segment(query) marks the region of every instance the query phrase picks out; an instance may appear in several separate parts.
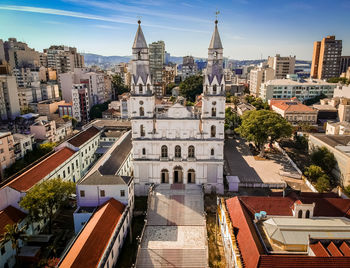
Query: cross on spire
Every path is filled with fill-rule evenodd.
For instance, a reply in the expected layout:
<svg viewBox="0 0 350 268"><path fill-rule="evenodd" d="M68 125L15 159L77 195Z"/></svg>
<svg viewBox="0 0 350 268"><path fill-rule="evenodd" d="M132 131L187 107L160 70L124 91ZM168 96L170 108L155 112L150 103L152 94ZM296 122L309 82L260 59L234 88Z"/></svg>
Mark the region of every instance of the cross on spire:
<svg viewBox="0 0 350 268"><path fill-rule="evenodd" d="M215 13L216 18L215 23L216 25L218 22L218 16L220 13L219 9L218 11L217 9Z"/></svg>
<svg viewBox="0 0 350 268"><path fill-rule="evenodd" d="M137 16L138 20L138 24L140 25L141 23L141 19L142 17L141 16Z"/></svg>

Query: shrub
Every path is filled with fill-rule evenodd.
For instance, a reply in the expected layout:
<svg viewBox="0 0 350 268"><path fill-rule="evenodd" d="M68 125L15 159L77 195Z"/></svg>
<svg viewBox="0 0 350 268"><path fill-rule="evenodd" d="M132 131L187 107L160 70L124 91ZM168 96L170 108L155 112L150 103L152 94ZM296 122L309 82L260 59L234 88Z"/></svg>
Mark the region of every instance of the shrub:
<svg viewBox="0 0 350 268"><path fill-rule="evenodd" d="M329 190L330 186L329 178L328 177L325 173L324 175L318 178L315 187L318 192L322 193L328 190Z"/></svg>
<svg viewBox="0 0 350 268"><path fill-rule="evenodd" d="M314 150L311 154L311 159L314 164L319 166L328 174L330 174L332 170L335 166L336 164L336 160L333 153L329 151L326 147L318 147L318 148Z"/></svg>
<svg viewBox="0 0 350 268"><path fill-rule="evenodd" d="M304 173L307 178L312 182L317 182L317 180L325 174L321 167L320 167L316 165L311 165L305 169Z"/></svg>

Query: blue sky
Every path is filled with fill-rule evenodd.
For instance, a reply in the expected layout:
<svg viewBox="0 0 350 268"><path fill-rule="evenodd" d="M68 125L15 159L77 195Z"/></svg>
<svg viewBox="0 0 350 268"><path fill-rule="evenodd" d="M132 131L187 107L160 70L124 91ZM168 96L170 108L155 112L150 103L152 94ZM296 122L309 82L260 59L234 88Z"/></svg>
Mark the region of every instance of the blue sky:
<svg viewBox="0 0 350 268"><path fill-rule="evenodd" d="M40 51L54 44L63 44L77 47L79 51L107 55L130 55L132 42L137 28L137 19L141 17L143 30L148 43L159 40L165 40L166 50L175 56L193 55L199 57L206 57L215 18L215 11L219 9L219 29L224 47L224 56L235 59L257 59L278 53L282 55L296 55L298 59L305 59L310 60L312 56L313 42L331 34L343 40L343 55L350 55L350 0L310 0L306 1L274 0L218 0L214 1L194 0L130 0L126 1L104 0L76 0L46 1L38 0L16 1L0 0L0 40L15 36L18 40L27 42L30 46Z"/></svg>

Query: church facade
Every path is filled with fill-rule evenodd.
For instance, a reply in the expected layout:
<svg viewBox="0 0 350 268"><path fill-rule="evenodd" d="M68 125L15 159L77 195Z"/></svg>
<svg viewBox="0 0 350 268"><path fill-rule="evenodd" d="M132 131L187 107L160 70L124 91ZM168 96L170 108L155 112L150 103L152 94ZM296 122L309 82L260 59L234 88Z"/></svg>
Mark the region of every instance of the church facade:
<svg viewBox="0 0 350 268"><path fill-rule="evenodd" d="M208 62L204 77L201 99L202 104L201 109L196 109L192 106L187 106L179 100L169 107L156 103L149 67L149 57L147 44L139 21L139 25L132 48L133 59L132 64L131 91L130 102L132 129L132 141L133 147L132 152L134 171L135 195L147 195L149 186L153 184L194 184L203 185L207 192L215 191L219 193L223 193L224 138L225 98L225 88L223 70L223 49L216 21L214 30L208 51Z"/></svg>

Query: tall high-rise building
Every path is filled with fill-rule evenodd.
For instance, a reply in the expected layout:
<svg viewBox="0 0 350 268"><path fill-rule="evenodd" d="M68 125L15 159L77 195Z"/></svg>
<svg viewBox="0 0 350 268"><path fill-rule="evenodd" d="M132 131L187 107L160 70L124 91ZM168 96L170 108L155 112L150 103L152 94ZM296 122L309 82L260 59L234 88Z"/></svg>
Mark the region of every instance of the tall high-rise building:
<svg viewBox="0 0 350 268"><path fill-rule="evenodd" d="M262 65L262 66L257 67L250 71L249 75L250 87L250 93L257 97L259 97L261 84L274 79L274 70L266 65Z"/></svg>
<svg viewBox="0 0 350 268"><path fill-rule="evenodd" d="M162 80L162 72L165 61L165 45L164 41L156 41L158 42L154 42L149 45L149 64L152 80L152 82L156 85L160 84L161 86ZM156 95L162 95L162 92L156 92Z"/></svg>
<svg viewBox="0 0 350 268"><path fill-rule="evenodd" d="M342 48L342 40L336 40L334 36L328 36L319 41L314 42L314 47L312 60L311 73L311 78L322 79L326 79L335 77L339 77L340 73L340 67Z"/></svg>
<svg viewBox="0 0 350 268"><path fill-rule="evenodd" d="M40 63L40 53L36 51L33 49L29 48L27 44L22 42L18 42L15 38L9 38L8 41L4 41L4 49L6 61L10 64L12 68L33 67L35 66L38 67Z"/></svg>
<svg viewBox="0 0 350 268"><path fill-rule="evenodd" d="M2 120L14 120L16 117L20 115L20 108L18 94L18 90L15 76L5 75L0 75L0 115Z"/></svg>
<svg viewBox="0 0 350 268"><path fill-rule="evenodd" d="M182 80L186 79L187 77L192 76L196 74L198 70L197 65L195 62L193 57L191 56L185 56L184 58L183 56L183 61L181 69L182 75L181 73Z"/></svg>
<svg viewBox="0 0 350 268"><path fill-rule="evenodd" d="M132 69L130 107L132 130L132 154L134 170L135 195L147 195L149 186L153 184L193 184L202 185L207 193L216 188L217 192L223 193L223 167L224 161L223 156L224 134L225 100L225 81L223 71L223 49L216 23L208 51L208 64L203 83L202 104L201 112L194 108L185 106L182 98L171 106L165 106L160 109L156 105L155 94L149 68L149 57L148 48L140 24L137 31L132 49Z"/></svg>
<svg viewBox="0 0 350 268"><path fill-rule="evenodd" d="M60 46L52 46L48 49L44 49L44 55L41 56L40 60L42 65L49 68L52 68L58 72L56 73L65 73L70 71L74 71L74 68L80 68L84 67L84 56L77 52L77 48L64 46Z"/></svg>
<svg viewBox="0 0 350 268"><path fill-rule="evenodd" d="M295 65L296 57L289 56L287 57L281 57L280 54L276 54L276 56L272 57L269 56L267 61L270 68L274 69L274 75L276 79L283 79L287 77L287 74L294 74Z"/></svg>
<svg viewBox="0 0 350 268"><path fill-rule="evenodd" d="M340 67L340 74L345 73L346 73L348 69L350 66L350 56L341 56Z"/></svg>

